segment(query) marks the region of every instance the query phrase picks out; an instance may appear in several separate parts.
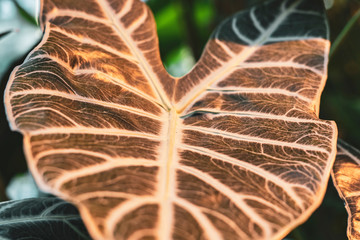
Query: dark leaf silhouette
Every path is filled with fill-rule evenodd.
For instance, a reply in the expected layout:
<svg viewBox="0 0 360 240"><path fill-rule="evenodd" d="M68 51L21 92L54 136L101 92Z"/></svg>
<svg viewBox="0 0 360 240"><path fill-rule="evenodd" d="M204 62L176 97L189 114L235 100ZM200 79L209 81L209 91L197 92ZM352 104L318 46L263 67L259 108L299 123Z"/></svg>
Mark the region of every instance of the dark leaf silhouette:
<svg viewBox="0 0 360 240"><path fill-rule="evenodd" d="M52 239L56 240L71 239L78 240L91 239L87 232L78 212L76 208L70 204L57 198L51 197L47 198L36 198L4 202L0 203L0 239L7 239L11 240L16 239Z"/></svg>

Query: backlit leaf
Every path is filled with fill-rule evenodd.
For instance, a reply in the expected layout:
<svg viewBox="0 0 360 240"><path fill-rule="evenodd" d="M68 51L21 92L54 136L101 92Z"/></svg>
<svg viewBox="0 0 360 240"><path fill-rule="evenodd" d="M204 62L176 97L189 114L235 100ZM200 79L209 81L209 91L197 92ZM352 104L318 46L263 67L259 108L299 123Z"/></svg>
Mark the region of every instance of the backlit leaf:
<svg viewBox="0 0 360 240"><path fill-rule="evenodd" d="M159 54L155 23L152 14L146 4L137 0L93 0L85 1L45 0L43 4L42 25L45 30L42 42L13 73L6 91L5 101L11 126L24 134L24 144L29 166L38 184L44 189L76 204L91 235L96 239L269 239L283 237L295 226L306 220L322 200L336 151L336 128L335 123L318 119L319 100L326 78L329 45L326 21L320 1L273 1L237 14L224 21L213 33L200 60L190 73L180 78L171 77L164 69Z"/></svg>
<svg viewBox="0 0 360 240"><path fill-rule="evenodd" d="M340 196L345 202L345 206L349 216L348 219L348 238L352 240L360 239L360 151L354 148L348 144L343 141L338 140L338 151L332 172L332 178Z"/></svg>

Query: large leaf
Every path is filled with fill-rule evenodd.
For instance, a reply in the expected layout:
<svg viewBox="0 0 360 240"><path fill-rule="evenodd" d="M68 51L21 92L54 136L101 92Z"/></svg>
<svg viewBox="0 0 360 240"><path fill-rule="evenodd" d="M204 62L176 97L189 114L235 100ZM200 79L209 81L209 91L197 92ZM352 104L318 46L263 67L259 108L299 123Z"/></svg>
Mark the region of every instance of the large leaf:
<svg viewBox="0 0 360 240"><path fill-rule="evenodd" d="M21 200L4 202L0 203L0 239L4 240L7 239L11 240L18 239L44 239L60 240L69 239L73 240L78 239L90 239L90 238L82 222L79 214L76 208L70 204L57 198L51 197L47 198L33 198Z"/></svg>
<svg viewBox="0 0 360 240"><path fill-rule="evenodd" d="M322 200L336 151L336 128L335 123L318 119L319 100L326 78L329 45L326 21L320 1L272 1L229 18L220 25L210 39L201 58L190 73L181 78L168 76L160 60L154 19L147 5L137 0L108 1L104 0L80 1L48 0L43 3L42 24L45 28L44 38L38 47L30 53L25 62L13 71L5 96L8 118L13 129L24 133L24 144L29 166L37 182L42 188L76 204L89 231L95 239L261 239L280 238L308 217Z"/></svg>
<svg viewBox="0 0 360 240"><path fill-rule="evenodd" d="M351 146L345 142L338 140L338 152L334 166L332 172L332 178L335 186L340 196L345 202L345 206L349 216L348 219L348 237L353 240L360 239L360 151Z"/></svg>

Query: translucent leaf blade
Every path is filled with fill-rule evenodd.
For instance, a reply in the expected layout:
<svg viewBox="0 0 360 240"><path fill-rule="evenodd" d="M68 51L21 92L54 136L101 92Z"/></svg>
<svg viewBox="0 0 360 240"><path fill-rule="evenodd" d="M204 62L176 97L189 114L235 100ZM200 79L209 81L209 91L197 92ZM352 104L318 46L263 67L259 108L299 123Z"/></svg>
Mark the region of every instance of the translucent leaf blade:
<svg viewBox="0 0 360 240"><path fill-rule="evenodd" d="M335 186L340 196L345 202L345 206L349 216L348 219L348 225L347 232L348 238L353 240L360 239L360 233L359 228L360 224L359 220L360 208L360 182L359 178L360 174L360 153L358 149L356 149L342 140L338 140L338 151L332 172L332 178Z"/></svg>
<svg viewBox="0 0 360 240"><path fill-rule="evenodd" d="M115 1L95 0L86 4L61 1L44 1L42 24L46 27L43 40L22 65L13 72L6 93L6 102L10 125L23 133L28 163L38 184L43 188L76 204L89 231L95 239L277 239L283 237L294 227L304 221L321 202L335 155L336 127L332 122L319 120L317 114L320 95L326 80L326 68L329 46L325 16L320 6L309 1L274 1L235 15L221 24L210 39L202 57L192 71L182 78L173 78L166 73L160 61L154 19L145 4L136 0Z"/></svg>

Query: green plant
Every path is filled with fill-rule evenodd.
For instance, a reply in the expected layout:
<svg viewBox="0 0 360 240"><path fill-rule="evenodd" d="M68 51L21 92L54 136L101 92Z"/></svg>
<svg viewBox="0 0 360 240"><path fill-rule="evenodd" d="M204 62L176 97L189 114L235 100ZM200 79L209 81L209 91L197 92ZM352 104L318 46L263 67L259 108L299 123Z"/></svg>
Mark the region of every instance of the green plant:
<svg viewBox="0 0 360 240"><path fill-rule="evenodd" d="M64 201L54 197L47 197L43 198L26 199L19 201L9 201L0 203L0 235L2 240L9 239L56 239L60 240L65 239L91 239L87 232L85 227L83 224L76 208L70 204Z"/></svg>
<svg viewBox="0 0 360 240"><path fill-rule="evenodd" d="M79 6L73 3L64 7L62 1L55 4L51 1L43 4L43 24L45 35L39 46L31 52L24 63L12 73L5 98L8 109L8 118L13 128L22 131L30 169L41 187L76 204L92 236L97 239L111 239L144 237L175 238L243 239L280 238L306 219L321 202L335 155L336 129L334 123L317 119L320 95L326 79L326 67L329 44L325 18L320 1L316 4L310 1L271 1L250 10L239 13L222 23L212 36L200 60L190 73L178 79L168 75L162 66L158 51L154 22L146 5L138 1L115 2L110 7L104 0L98 5Z"/></svg>

